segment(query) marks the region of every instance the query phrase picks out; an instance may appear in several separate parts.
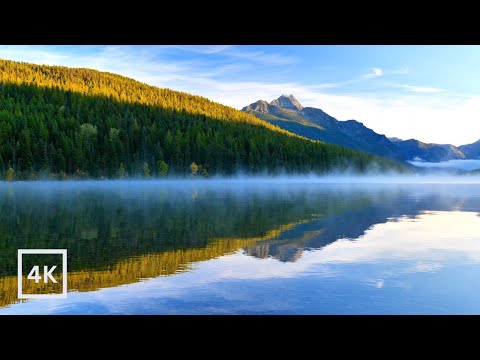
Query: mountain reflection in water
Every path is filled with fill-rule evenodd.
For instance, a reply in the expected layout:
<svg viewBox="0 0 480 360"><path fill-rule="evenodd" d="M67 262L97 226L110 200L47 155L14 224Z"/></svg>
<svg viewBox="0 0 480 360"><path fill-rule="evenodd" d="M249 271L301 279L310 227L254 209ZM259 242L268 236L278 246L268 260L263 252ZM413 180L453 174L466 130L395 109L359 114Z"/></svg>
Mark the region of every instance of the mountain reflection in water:
<svg viewBox="0 0 480 360"><path fill-rule="evenodd" d="M468 271L460 280L474 275L480 253L480 184L345 184L189 182L107 182L16 183L0 185L0 305L5 313L112 313L408 313L471 310L477 293L465 298L468 286L458 289L462 281L444 283L449 268L467 267ZM67 300L46 300L17 303L16 253L18 248L67 248L69 261L68 288L70 292ZM422 274L442 274L443 283L430 279L431 289L443 303L420 306L408 296L401 297L394 290L404 292L418 282ZM117 303L121 310L111 311L97 298L116 291L123 295L109 302ZM389 303L367 289L387 289L390 283L397 298ZM279 297L289 296L286 303L278 304ZM449 286L455 287L456 294L448 291Z"/></svg>

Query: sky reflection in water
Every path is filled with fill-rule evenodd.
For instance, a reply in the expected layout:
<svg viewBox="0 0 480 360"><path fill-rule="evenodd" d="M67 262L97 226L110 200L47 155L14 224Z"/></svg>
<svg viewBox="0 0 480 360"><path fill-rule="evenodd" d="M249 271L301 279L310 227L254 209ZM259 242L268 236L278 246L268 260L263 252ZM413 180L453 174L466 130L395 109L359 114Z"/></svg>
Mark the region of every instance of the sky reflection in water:
<svg viewBox="0 0 480 360"><path fill-rule="evenodd" d="M55 213L44 215L46 235L63 234L57 241L80 254L88 253L89 257L72 259L81 292L69 292L67 300L40 300L4 305L0 314L44 313L63 314L355 314L480 313L480 293L475 286L480 270L480 184L374 184L341 185L323 184L217 184L160 185L154 182L129 184L116 183L91 185L65 184L41 193L29 184L16 185L13 195L2 185L0 191L1 206L11 207L14 196L17 213L39 216L41 205L54 200L61 204ZM136 269L149 259L161 268L153 278L125 280L115 267ZM8 244L23 239L18 233L33 236L25 224L13 226L18 235L12 236L12 222L5 218L0 228ZM163 262L165 254L180 252L187 259L199 259L175 268L169 273ZM84 273L95 274L99 289L85 287ZM132 242L132 235L138 247L127 250L119 245ZM108 226L90 215L108 215ZM71 223L71 228L57 230L59 221ZM162 237L176 237L176 245L167 243ZM12 277L7 266L3 282ZM141 235L133 230L143 222ZM33 198L40 208L26 203ZM163 218L169 218L175 224L163 223ZM91 198L103 199L92 205ZM181 222L191 221L192 228ZM108 278L112 286L104 286ZM90 253L83 246L94 248ZM111 257L102 257L110 250ZM105 246L106 239L114 245ZM184 235L172 235L182 230ZM69 272L69 279L76 277Z"/></svg>

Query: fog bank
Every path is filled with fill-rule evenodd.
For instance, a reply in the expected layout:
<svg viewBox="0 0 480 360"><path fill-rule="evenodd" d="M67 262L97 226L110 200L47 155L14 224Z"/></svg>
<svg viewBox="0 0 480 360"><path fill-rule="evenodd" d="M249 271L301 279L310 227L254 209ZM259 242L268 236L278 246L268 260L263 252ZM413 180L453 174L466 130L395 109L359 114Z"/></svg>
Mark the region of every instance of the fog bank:
<svg viewBox="0 0 480 360"><path fill-rule="evenodd" d="M434 168L460 170L470 171L480 169L480 160L474 160L470 159L468 160L451 160L440 162L433 162L413 161L409 161L409 163L415 166L425 168Z"/></svg>
<svg viewBox="0 0 480 360"><path fill-rule="evenodd" d="M267 176L254 176L240 175L233 177L181 178L147 179L97 180L46 180L24 181L16 181L12 182L0 181L0 186L5 187L14 186L16 187L24 185L41 187L54 185L61 187L66 187L80 185L87 187L109 187L118 185L139 186L184 186L190 184L205 185L232 184L230 185L241 184L340 184L480 184L480 174L470 175L454 175L447 173L441 174L377 175L356 175L352 174L332 175L301 175Z"/></svg>

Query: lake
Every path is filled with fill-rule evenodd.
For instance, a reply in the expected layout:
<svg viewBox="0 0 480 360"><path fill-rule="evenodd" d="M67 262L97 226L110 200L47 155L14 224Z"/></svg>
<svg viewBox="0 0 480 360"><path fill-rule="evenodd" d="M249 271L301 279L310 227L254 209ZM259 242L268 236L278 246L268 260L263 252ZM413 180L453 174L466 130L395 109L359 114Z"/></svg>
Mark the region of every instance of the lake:
<svg viewBox="0 0 480 360"><path fill-rule="evenodd" d="M361 178L335 178L261 179L169 181L16 182L0 184L0 314L471 314L480 313L480 291L476 285L480 276L480 178ZM17 297L17 253L18 249L68 249L68 299L40 299L19 301Z"/></svg>

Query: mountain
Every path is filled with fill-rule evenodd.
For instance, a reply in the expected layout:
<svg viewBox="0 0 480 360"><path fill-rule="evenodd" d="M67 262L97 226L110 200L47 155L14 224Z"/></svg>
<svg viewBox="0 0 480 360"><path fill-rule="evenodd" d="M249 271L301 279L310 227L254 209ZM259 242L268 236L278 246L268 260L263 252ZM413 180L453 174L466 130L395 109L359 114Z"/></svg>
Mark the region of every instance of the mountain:
<svg viewBox="0 0 480 360"><path fill-rule="evenodd" d="M388 139L392 142L396 142L403 141L402 139L395 137L388 137Z"/></svg>
<svg viewBox="0 0 480 360"><path fill-rule="evenodd" d="M312 139L347 147L352 149L364 151L372 154L397 160L403 160L394 144L384 136L376 133L359 122L354 120L340 121L329 115L320 109L309 107L303 107L297 99L292 95L282 95L278 99L268 102L261 100L243 108L242 111L246 112L296 134Z"/></svg>
<svg viewBox="0 0 480 360"><path fill-rule="evenodd" d="M480 140L479 140L474 143L466 145L459 146L459 150L463 152L467 158L472 159L480 159Z"/></svg>
<svg viewBox="0 0 480 360"><path fill-rule="evenodd" d="M284 95L277 99L272 101L271 104L275 106L280 107L287 109L299 111L303 110L303 106L300 103L293 95L289 95L289 96Z"/></svg>
<svg viewBox="0 0 480 360"><path fill-rule="evenodd" d="M393 142L397 147L405 160L413 160L415 159L430 162L438 162L459 159L465 159L466 157L464 153L458 148L449 144L442 145L425 143L415 139L411 139L407 140Z"/></svg>
<svg viewBox="0 0 480 360"><path fill-rule="evenodd" d="M363 153L306 139L243 112L191 94L150 86L119 75L94 70L40 65L0 60L0 175L8 180L55 175L59 177L91 177L160 176L168 174L177 176L217 174L230 175L240 171L249 174L264 172L270 173L287 172L320 172L350 168L360 171L367 169L369 164L376 163L383 169L401 168L401 165ZM293 107L299 105L291 101Z"/></svg>
<svg viewBox="0 0 480 360"><path fill-rule="evenodd" d="M282 95L278 99L268 102L261 100L243 108L242 111L248 113L286 130L304 137L329 143L339 145L395 160L406 161L417 159L430 162L437 162L455 159L480 158L480 140L473 144L458 147L448 144L430 144L414 139L404 140L394 137L389 138L376 132L355 120L340 121L317 108L305 107L292 95Z"/></svg>
<svg viewBox="0 0 480 360"><path fill-rule="evenodd" d="M406 201L402 198L406 194L402 192L392 192L376 198L364 194L358 193L349 198L349 202L340 202L341 194L332 193L321 197L325 204L335 204L334 208L331 208L324 212L324 207L318 205L318 215L309 221L300 222L295 226L287 229L276 237L250 245L246 249L246 254L260 258L272 258L284 262L295 262L303 252L322 249L340 239L352 241L356 241L375 225L387 223L393 218L406 217L414 219L426 209L434 211L452 211L458 206L469 211L480 211L479 202L467 192L457 194L454 198L440 196L426 192L420 192L414 201ZM337 198L336 202L332 201L328 197ZM480 174L479 169L476 174Z"/></svg>

